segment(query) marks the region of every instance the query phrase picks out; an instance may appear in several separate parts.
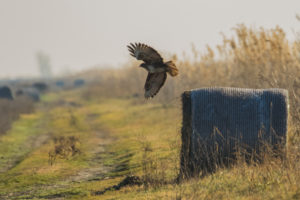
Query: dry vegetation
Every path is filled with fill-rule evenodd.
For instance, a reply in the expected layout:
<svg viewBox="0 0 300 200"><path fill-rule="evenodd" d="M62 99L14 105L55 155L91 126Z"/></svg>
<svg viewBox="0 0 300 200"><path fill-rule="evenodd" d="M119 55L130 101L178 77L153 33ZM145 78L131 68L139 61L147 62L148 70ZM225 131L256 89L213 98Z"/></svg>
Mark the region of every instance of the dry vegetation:
<svg viewBox="0 0 300 200"><path fill-rule="evenodd" d="M55 146L54 144L54 149L49 152L49 162L51 165L54 164L55 161L57 157L66 159L79 153L80 153L79 144L79 140L78 138L74 136L70 136L66 137L65 136L62 136L58 137L54 137L53 139Z"/></svg>
<svg viewBox="0 0 300 200"><path fill-rule="evenodd" d="M175 78L169 78L159 94L153 99L145 101L143 95L143 87L147 72L137 68L137 63L128 63L124 68L94 70L80 75L90 77L95 80L86 88L47 95L43 101L50 107L44 111L33 113L20 121L12 132L3 141L2 146L9 142L15 143L12 138L23 137L25 132L28 136L25 141L30 140L33 129L37 135L51 135L51 142L44 143L15 167L4 174L0 174L3 183L0 183L0 197L40 198L89 199L283 199L300 199L300 147L300 38L293 41L288 41L282 29L278 27L270 30L249 28L240 24L234 29L235 35L229 38L225 36L222 44L215 48L207 46L207 51L203 54L192 48L194 58L179 60L175 54L168 57L176 61L180 74ZM260 88L280 87L288 89L290 101L289 136L288 140L289 144L287 158L274 157L266 151L263 164L253 163L249 165L240 158L236 165L218 170L213 174L179 183L175 181L179 174L180 158L180 128L181 116L180 95L185 90L208 86L222 86ZM11 143L1 151L8 150L13 158L16 147L10 149ZM89 174L84 179L79 174ZM74 103L60 103L65 101ZM21 142L16 146L23 146Z"/></svg>
<svg viewBox="0 0 300 200"><path fill-rule="evenodd" d="M262 182L275 181L279 184L284 183L287 191L289 187L295 187L300 178L299 167L300 147L299 149L300 135L300 42L299 37L294 41L288 41L284 32L279 26L273 29L266 29L262 28L258 29L246 27L245 25L238 25L234 30L234 36L230 37L223 35L223 43L214 48L207 46L206 53L200 53L192 46L192 50L194 57L193 59L178 60L176 55L170 56L178 65L180 73L178 77L168 79L166 84L155 99L151 100L166 105L174 104L179 105L180 96L183 91L201 87L218 86L225 86L245 88L284 88L289 91L290 111L288 141L289 146L288 151L288 159L284 161L279 159L266 159L265 165L250 167L241 164L234 168L236 179L241 179L245 176L249 178L249 184L263 184ZM135 98L135 103L144 103L143 96L143 87L146 74L144 70L137 69L137 63L134 62L121 69L106 69L91 72L97 79L94 86L90 87L83 95L87 99L95 96ZM165 172L156 163L151 172L142 175L151 182L159 185L165 183L164 174L155 175L158 171ZM198 196L197 192L191 193L190 191L180 195L181 197L191 195L190 198L194 198ZM143 163L144 171L151 171L148 166L153 166L153 163L148 163ZM159 179L159 181L153 180L153 175ZM145 158L148 150L144 148ZM293 190L299 191L296 186ZM283 195L282 198L289 196Z"/></svg>
<svg viewBox="0 0 300 200"><path fill-rule="evenodd" d="M33 103L30 99L26 98L18 98L14 100L13 101L4 99L0 99L0 135L5 133L10 127L13 122L18 118L20 114L28 113L33 111Z"/></svg>
<svg viewBox="0 0 300 200"><path fill-rule="evenodd" d="M292 143L300 136L300 37L293 41L288 41L284 32L280 27L266 30L262 28L258 29L253 28L249 28L244 25L238 25L234 30L235 34L231 37L223 36L223 44L219 45L215 48L208 46L206 53L199 53L194 47L192 48L194 59L177 60L177 55L168 56L177 62L180 73L178 77L168 79L165 86L154 100L165 104L179 103L181 92L195 88L213 86L225 86L245 88L284 88L289 91L290 103L290 127L293 129L290 135ZM93 96L110 97L138 97L143 103L143 87L146 75L145 71L137 68L137 64L135 61L120 69L104 69L97 71L93 71L86 73L95 78L94 86L91 86L83 95L86 99Z"/></svg>

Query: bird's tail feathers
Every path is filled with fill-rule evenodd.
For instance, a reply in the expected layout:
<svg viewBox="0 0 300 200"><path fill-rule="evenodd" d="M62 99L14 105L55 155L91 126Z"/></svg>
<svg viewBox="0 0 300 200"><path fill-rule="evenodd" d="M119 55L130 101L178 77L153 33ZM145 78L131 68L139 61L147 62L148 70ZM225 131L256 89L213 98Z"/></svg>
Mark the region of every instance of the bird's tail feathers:
<svg viewBox="0 0 300 200"><path fill-rule="evenodd" d="M179 72L178 71L177 67L176 66L172 61L169 61L164 64L167 66L167 72L172 76L177 76Z"/></svg>

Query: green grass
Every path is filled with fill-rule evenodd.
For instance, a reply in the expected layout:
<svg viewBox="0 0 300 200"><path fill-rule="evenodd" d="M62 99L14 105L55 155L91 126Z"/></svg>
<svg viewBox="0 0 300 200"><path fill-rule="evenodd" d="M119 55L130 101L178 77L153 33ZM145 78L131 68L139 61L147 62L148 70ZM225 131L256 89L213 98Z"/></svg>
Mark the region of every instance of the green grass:
<svg viewBox="0 0 300 200"><path fill-rule="evenodd" d="M38 131L38 127L41 123L41 119L42 113L36 112L38 113L22 115L20 120L19 120L13 124L13 128L5 135L0 138L0 156L1 160L0 165L0 171L4 170L9 166L25 157L27 153L31 152L33 144L35 143L30 140L34 138L32 137L37 137L44 133Z"/></svg>
<svg viewBox="0 0 300 200"><path fill-rule="evenodd" d="M178 184L173 183L178 174L179 162L181 115L180 106L166 106L148 101L144 103L135 104L133 99L94 99L84 100L80 98L80 90L63 93L50 94L43 97L43 101L38 107L36 112L28 115L24 115L14 123L12 129L0 139L0 168L4 169L8 161L15 160L12 168L0 174L0 198L9 199L23 199L27 198L44 199L56 198L73 199L300 199L299 159L292 162L283 163L278 160L274 159L264 165L249 166L242 163L230 169L220 169L217 173L201 179L195 179ZM79 144L80 153L66 158L57 158L52 166L50 166L48 153L54 150L54 138L60 136L73 136L79 139ZM148 180L154 180L153 185L143 186L127 186L117 190L112 189L101 195L95 195L95 192L103 190L117 184L128 175L136 175ZM44 141L39 143L39 139Z"/></svg>

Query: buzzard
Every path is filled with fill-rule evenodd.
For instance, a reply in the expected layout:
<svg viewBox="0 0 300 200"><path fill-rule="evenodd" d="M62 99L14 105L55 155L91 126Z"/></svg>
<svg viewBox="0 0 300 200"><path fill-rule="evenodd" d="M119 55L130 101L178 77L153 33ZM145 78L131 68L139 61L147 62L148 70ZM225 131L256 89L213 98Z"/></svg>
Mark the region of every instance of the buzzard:
<svg viewBox="0 0 300 200"><path fill-rule="evenodd" d="M148 71L148 74L144 88L145 89L145 93L144 95L146 99L154 97L159 91L162 86L163 86L165 82L167 77L167 73L168 73L172 76L174 76L178 75L178 70L175 65L172 61L164 62L163 63L163 59L157 51L151 47L147 45L140 43L129 43L131 44L127 46L130 53L130 54L138 60L140 60L144 61L140 66Z"/></svg>

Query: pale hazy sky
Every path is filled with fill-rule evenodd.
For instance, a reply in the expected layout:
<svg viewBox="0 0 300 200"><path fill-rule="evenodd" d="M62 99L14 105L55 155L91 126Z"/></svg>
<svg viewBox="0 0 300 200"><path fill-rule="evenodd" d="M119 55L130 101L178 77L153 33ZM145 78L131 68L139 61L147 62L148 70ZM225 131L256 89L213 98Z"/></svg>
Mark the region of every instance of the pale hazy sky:
<svg viewBox="0 0 300 200"><path fill-rule="evenodd" d="M118 66L130 59L126 47L129 42L144 42L151 45L160 51L180 54L191 49L191 43L195 44L197 49L204 49L206 44L214 45L219 43L222 39L220 32L224 32L227 35L233 35L231 29L239 23L244 23L250 26L271 28L279 24L286 32L291 40L294 36L292 30L300 30L300 24L295 17L296 13L300 13L300 0L0 0L0 77L12 77L39 74L35 55L38 50L42 50L51 57L51 63L54 73L62 72L67 68L71 70L81 70L97 65L111 65Z"/></svg>

